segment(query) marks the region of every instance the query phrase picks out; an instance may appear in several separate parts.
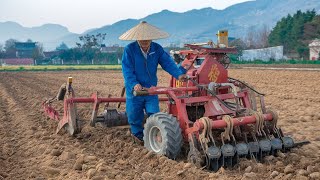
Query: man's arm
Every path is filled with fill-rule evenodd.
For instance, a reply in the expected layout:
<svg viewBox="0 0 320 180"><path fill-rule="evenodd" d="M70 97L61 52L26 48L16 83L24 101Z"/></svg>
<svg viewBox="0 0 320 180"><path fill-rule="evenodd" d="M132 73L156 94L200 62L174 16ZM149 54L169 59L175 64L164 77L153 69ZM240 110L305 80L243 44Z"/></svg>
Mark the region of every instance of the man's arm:
<svg viewBox="0 0 320 180"><path fill-rule="evenodd" d="M174 62L172 58L169 55L169 54L164 51L162 47L160 47L159 52L160 54L159 63L164 70L166 71L175 78L178 79L180 78L178 77L186 73L186 71L182 66L178 67Z"/></svg>
<svg viewBox="0 0 320 180"><path fill-rule="evenodd" d="M130 50L126 47L124 50L123 56L122 59L122 70L125 82L125 84L129 87L126 87L133 91L134 86L140 83L137 81L135 72L134 67L134 62L132 57L130 53Z"/></svg>

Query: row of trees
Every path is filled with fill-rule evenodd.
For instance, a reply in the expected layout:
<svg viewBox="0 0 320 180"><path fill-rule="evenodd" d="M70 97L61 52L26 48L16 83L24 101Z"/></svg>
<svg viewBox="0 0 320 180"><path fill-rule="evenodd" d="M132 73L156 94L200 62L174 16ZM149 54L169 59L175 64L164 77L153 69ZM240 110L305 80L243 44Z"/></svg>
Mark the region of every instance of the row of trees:
<svg viewBox="0 0 320 180"><path fill-rule="evenodd" d="M103 53L100 48L104 45L103 43L105 39L106 34L99 33L95 35L89 35L89 34L79 37L80 41L76 43L76 47L72 48L68 48L68 47L65 43L61 43L56 49L57 53L52 53L55 54L51 57L44 57L43 48L42 44L36 42L36 48L33 50L31 58L36 59L38 63L51 63L51 58L58 58L62 59L65 64L90 64L94 63L97 64L101 63L106 64L106 63L113 64L117 64L119 59L122 55L123 48L117 48L116 52L107 53ZM14 43L19 42L14 39L10 39L5 42L4 46L0 44L0 58L15 58L17 50ZM30 38L27 42L34 42Z"/></svg>
<svg viewBox="0 0 320 180"><path fill-rule="evenodd" d="M64 60L64 63L69 64L73 64L77 63L82 64L93 64L91 63L98 64L117 64L118 62L118 58L121 58L122 52L120 48L117 52L109 53L103 53L98 49L91 48L89 49L84 49L80 48L76 47L78 48L73 48L66 50L62 51L59 56L60 58Z"/></svg>
<svg viewBox="0 0 320 180"><path fill-rule="evenodd" d="M90 64L94 62L96 64L100 63L107 64L117 64L118 62L118 58L120 58L122 54L122 48L117 48L119 49L115 52L109 53L102 53L101 48L105 39L106 34L103 34L99 33L95 35L89 35L89 34L82 36L79 37L80 42L76 43L77 47L65 50L64 50L60 53L59 57L64 60L64 63L73 63Z"/></svg>

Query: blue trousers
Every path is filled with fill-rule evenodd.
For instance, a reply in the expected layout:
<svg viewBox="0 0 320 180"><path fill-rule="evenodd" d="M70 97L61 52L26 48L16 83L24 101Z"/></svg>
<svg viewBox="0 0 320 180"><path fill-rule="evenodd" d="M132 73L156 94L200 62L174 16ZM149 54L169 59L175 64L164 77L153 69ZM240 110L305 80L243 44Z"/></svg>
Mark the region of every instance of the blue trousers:
<svg viewBox="0 0 320 180"><path fill-rule="evenodd" d="M153 95L151 96L141 96L131 97L126 99L126 112L128 117L128 121L131 129L131 133L135 136L142 140L143 138L143 130L144 110L148 116L149 116L160 111L159 106L159 102L158 97L157 95Z"/></svg>

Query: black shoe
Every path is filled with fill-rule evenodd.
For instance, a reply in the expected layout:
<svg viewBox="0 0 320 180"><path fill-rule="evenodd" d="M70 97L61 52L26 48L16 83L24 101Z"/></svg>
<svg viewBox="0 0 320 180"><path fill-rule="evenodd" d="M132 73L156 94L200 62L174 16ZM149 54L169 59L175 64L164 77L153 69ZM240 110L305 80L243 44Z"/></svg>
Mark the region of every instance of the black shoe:
<svg viewBox="0 0 320 180"><path fill-rule="evenodd" d="M131 133L132 138L134 142L134 143L138 144L142 146L144 145L144 141L140 139L132 134Z"/></svg>

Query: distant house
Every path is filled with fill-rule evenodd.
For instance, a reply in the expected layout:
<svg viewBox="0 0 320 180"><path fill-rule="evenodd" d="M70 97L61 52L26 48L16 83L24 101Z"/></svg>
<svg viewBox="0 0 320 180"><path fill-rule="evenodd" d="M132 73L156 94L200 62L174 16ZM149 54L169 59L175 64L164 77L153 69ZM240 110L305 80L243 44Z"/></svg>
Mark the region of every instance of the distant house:
<svg viewBox="0 0 320 180"><path fill-rule="evenodd" d="M103 53L114 53L118 51L119 47L119 45L108 46L108 48L105 44L101 44L100 51Z"/></svg>
<svg viewBox="0 0 320 180"><path fill-rule="evenodd" d="M320 51L320 39L316 39L314 40L309 44L310 54L310 60L316 60L320 59L319 55Z"/></svg>
<svg viewBox="0 0 320 180"><path fill-rule="evenodd" d="M21 58L31 58L35 49L36 49L36 42L15 42L16 53L16 57Z"/></svg>
<svg viewBox="0 0 320 180"><path fill-rule="evenodd" d="M61 51L57 50L55 51L49 51L43 52L45 58L50 58L51 59L60 55L61 53Z"/></svg>
<svg viewBox="0 0 320 180"><path fill-rule="evenodd" d="M2 66L9 65L34 65L34 60L31 58L10 58L6 59L0 59L0 63Z"/></svg>
<svg viewBox="0 0 320 180"><path fill-rule="evenodd" d="M241 58L241 60L246 61L262 60L263 61L275 60L277 61L282 59L286 59L283 52L283 46L275 46L277 47L272 47L260 49L257 49L243 50Z"/></svg>

